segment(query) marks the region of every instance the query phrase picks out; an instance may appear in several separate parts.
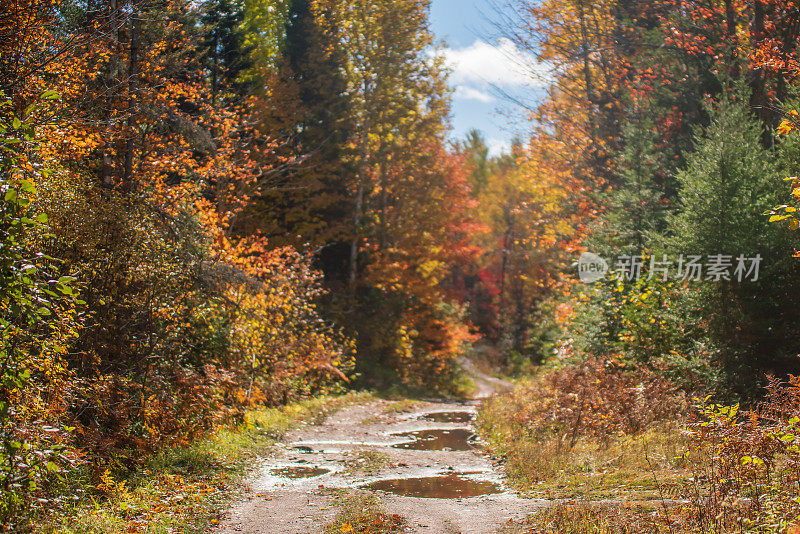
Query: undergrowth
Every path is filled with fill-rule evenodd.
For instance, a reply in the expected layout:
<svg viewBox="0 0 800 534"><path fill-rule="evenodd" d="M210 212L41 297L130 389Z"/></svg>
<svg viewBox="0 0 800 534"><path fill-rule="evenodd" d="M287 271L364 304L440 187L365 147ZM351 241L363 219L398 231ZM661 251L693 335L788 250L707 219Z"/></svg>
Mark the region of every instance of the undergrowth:
<svg viewBox="0 0 800 534"><path fill-rule="evenodd" d="M622 496L639 500L657 499L675 493L675 482L683 467L682 451L685 447L685 438L678 430L678 415L685 401L657 377L640 371L633 372L614 366L590 362L581 367L571 367L538 376L507 394L497 396L485 403L479 414L478 425L489 449L504 460L506 472L515 488L546 498L616 498Z"/></svg>
<svg viewBox="0 0 800 534"><path fill-rule="evenodd" d="M577 500L556 505L515 526L508 532L632 533L703 533L707 534L762 533L800 534L800 378L793 377L786 383L771 379L762 401L745 410L736 405L715 404L708 399L689 401L645 371L612 371L595 363L580 367L566 367L534 378L510 393L489 400L479 414L478 425L490 450L503 459L508 477L515 487L541 497ZM613 382L618 384L619 392L611 394Z"/></svg>
<svg viewBox="0 0 800 534"><path fill-rule="evenodd" d="M398 534L404 531L405 522L401 516L394 514L388 514L383 508L375 495L363 492L353 492L341 491L336 497L335 502L342 508L335 519L325 530L325 534Z"/></svg>
<svg viewBox="0 0 800 534"><path fill-rule="evenodd" d="M763 400L747 410L740 409L739 405L728 406L710 403L706 400L699 403L696 416L689 428L691 446L686 455L692 468L692 476L686 480L684 494L691 504L685 511L700 531L711 532L785 533L800 534L800 440L797 435L800 428L800 377L791 377L787 384L771 378Z"/></svg>
<svg viewBox="0 0 800 534"><path fill-rule="evenodd" d="M533 515L520 524L511 525L502 530L502 534L547 534L558 533L581 534L660 534L673 532L677 525L669 517L668 511L641 506L625 505L597 505L566 503L547 508Z"/></svg>
<svg viewBox="0 0 800 534"><path fill-rule="evenodd" d="M341 397L318 397L282 407L254 409L246 414L244 423L235 427L221 428L211 436L189 447L169 449L145 459L143 468L128 473L106 470L99 474L100 484L91 484L91 473L76 473L62 482L74 498L42 513L27 532L70 534L105 534L128 533L165 534L173 532L188 534L205 532L221 520L221 513L238 493L239 483L250 467L254 458L268 454L269 448L288 431L303 424L315 424L333 412L347 405L364 400L368 394L352 393Z"/></svg>

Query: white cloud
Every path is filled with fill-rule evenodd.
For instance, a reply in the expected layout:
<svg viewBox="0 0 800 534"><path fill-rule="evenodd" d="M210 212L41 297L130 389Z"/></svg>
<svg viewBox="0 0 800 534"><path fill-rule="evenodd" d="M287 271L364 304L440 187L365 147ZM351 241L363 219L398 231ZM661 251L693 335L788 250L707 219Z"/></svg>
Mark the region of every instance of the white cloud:
<svg viewBox="0 0 800 534"><path fill-rule="evenodd" d="M477 40L471 45L460 49L446 48L441 51L447 65L454 69L450 80L458 85L467 84L492 84L503 87L523 86L534 87L542 87L547 83L549 66L537 61L533 54L520 50L509 38L500 38L495 45L482 40Z"/></svg>
<svg viewBox="0 0 800 534"><path fill-rule="evenodd" d="M489 138L486 142L489 154L491 157L499 156L504 153L507 154L511 152L511 144L508 140L493 138Z"/></svg>
<svg viewBox="0 0 800 534"><path fill-rule="evenodd" d="M458 85L456 89L454 97L469 100L474 100L486 103L494 102L496 99L490 94L484 91L475 88L462 85Z"/></svg>

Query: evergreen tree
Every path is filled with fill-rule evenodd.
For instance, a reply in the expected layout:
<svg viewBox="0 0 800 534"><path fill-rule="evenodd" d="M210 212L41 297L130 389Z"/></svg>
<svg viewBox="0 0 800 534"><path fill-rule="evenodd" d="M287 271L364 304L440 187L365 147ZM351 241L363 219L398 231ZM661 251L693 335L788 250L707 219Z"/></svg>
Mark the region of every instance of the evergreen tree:
<svg viewBox="0 0 800 534"><path fill-rule="evenodd" d="M242 26L245 14L242 0L215 0L205 4L205 10L201 18L202 29L200 51L203 56L203 63L208 72L210 83L212 105L217 106L233 99L239 99L247 95L250 91L249 83L243 80L243 73L254 66L252 56L253 46L246 43L246 35Z"/></svg>
<svg viewBox="0 0 800 534"><path fill-rule="evenodd" d="M609 254L612 258L618 254L642 254L652 248L652 233L662 231L664 224L663 193L656 180L664 166L663 153L656 148L656 134L652 121L646 119L634 120L627 123L624 129L624 147L620 156L620 168L616 180L618 185L611 194L609 211L602 219L602 230L596 239L595 248L600 253Z"/></svg>
<svg viewBox="0 0 800 534"><path fill-rule="evenodd" d="M655 179L664 167L664 154L656 148L656 132L649 116L632 115L623 128L623 148L619 156L619 168L615 178L616 185L606 199L608 210L595 222L595 231L587 240L588 250L606 259L613 270L618 257L644 256L648 254L663 255L663 250L652 250L658 247L657 233L664 227L663 193ZM626 295L638 290L634 286L624 285L624 292L620 291L616 280L609 278L597 285L592 312L581 319L589 326L583 330L592 333L584 337L588 342L580 347L583 351L598 354L607 354L620 350L623 327L621 309Z"/></svg>
<svg viewBox="0 0 800 534"><path fill-rule="evenodd" d="M679 174L681 211L672 218L675 234L673 241L675 254L700 255L706 263L703 282L699 284L697 295L703 318L708 321L708 333L730 388L744 394L762 370L781 373L796 369L796 355L800 350L800 335L794 311L800 302L800 296L794 288L798 274L798 263L789 261L793 251L793 241L785 228L768 222L765 211L778 203L781 182L774 154L761 144L762 124L749 112L747 95L738 90L736 97L726 95L717 106L708 110L711 120L709 127L695 134L696 150L687 157L687 166ZM750 281L752 275L740 282L735 273L739 256L761 257L758 281ZM721 254L732 263L730 279L709 280L708 263Z"/></svg>
<svg viewBox="0 0 800 534"><path fill-rule="evenodd" d="M257 228L265 232L274 244L311 245L319 248L327 276L335 276L347 267L339 265L337 242L346 240L349 229L348 191L347 187L350 171L343 154L347 149L351 126L346 83L343 77L342 56L333 44L334 37L324 28L320 21L328 15L317 8L312 0L292 0L288 7L284 39L276 69L268 80L269 104L261 113L263 122L262 129L267 137L278 139L281 144L274 165L281 170L261 193L260 198L238 223L241 228Z"/></svg>
<svg viewBox="0 0 800 534"><path fill-rule="evenodd" d="M492 171L492 158L489 157L489 150L481 133L477 129L473 129L468 132L465 140L458 145L458 151L466 155L466 163L471 168L468 177L473 189L473 195L479 194L486 186Z"/></svg>

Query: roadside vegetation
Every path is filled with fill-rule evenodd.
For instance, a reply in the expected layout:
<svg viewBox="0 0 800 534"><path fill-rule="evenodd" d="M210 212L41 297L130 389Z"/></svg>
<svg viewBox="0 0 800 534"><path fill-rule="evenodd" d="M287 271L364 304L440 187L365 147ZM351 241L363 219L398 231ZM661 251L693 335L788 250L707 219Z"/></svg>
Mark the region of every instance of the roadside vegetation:
<svg viewBox="0 0 800 534"><path fill-rule="evenodd" d="M468 264L478 251L466 237L475 226L464 158L446 140L449 92L442 60L430 61L427 0L358 2L357 6L329 0L147 0L97 1L24 0L0 3L0 530L39 531L38 514L68 505L94 507L96 487L136 510L148 483L135 481L136 474L154 470L145 461L161 451L193 447L221 429L242 425L252 411L373 386L440 393L459 389L457 358L472 337L452 276L456 264ZM155 494L182 485L156 481Z"/></svg>
<svg viewBox="0 0 800 534"><path fill-rule="evenodd" d="M569 367L547 372L524 382L510 393L497 395L485 402L479 413L478 426L490 451L502 458L504 469L514 487L538 498L599 500L620 498L641 501L675 496L677 479L686 471L682 456L687 440L681 433L681 420L688 406L686 399L668 391L668 386L654 375L647 377L618 368L605 368L587 364L580 367Z"/></svg>
<svg viewBox="0 0 800 534"><path fill-rule="evenodd" d="M157 533L180 532L185 534L204 533L218 524L235 498L242 494L244 477L253 472L253 461L269 456L270 447L280 440L285 433L301 425L312 425L351 403L366 402L371 395L354 393L335 397L321 397L276 408L259 408L247 412L241 424L220 428L211 435L188 446L171 448L143 459L140 468L132 471L106 470L99 475L100 483L94 485L89 472L75 473L63 481L63 492L76 497L39 511L35 520L41 532L67 534L109 534L123 532Z"/></svg>
<svg viewBox="0 0 800 534"><path fill-rule="evenodd" d="M399 534L405 531L405 521L399 516L395 514L388 514L384 509L375 495L364 492L340 490L335 496L334 503L341 508L335 520L325 528L325 534Z"/></svg>
<svg viewBox="0 0 800 534"><path fill-rule="evenodd" d="M798 76L800 64L796 47L800 10L792 2L751 0L710 3L698 1L614 1L522 0L513 4L519 20L507 34L520 49L533 51L553 69L547 97L537 108L535 132L514 169L529 178L518 183L537 188L535 208L523 202L505 213L512 232L521 228L517 215L531 208L537 222L507 244L506 263L535 255L537 270L502 288L518 288L501 300L509 327L498 338L511 367L524 369L518 362L537 362L516 390L488 401L477 421L489 447L503 462L511 483L532 495L568 499L517 527L523 532L797 533L800 529L800 487L797 476L800 352L798 235ZM594 261L600 276L588 277L578 257ZM525 301L524 283L539 285L530 307ZM507 319L521 305L525 321Z"/></svg>
<svg viewBox="0 0 800 534"><path fill-rule="evenodd" d="M530 518L522 524L510 525L499 532L503 534L547 534L558 533L583 534L660 534L670 532L678 532L658 507L649 507L645 505L617 505L613 504L597 505L571 503L567 504L558 504L543 510Z"/></svg>
<svg viewBox="0 0 800 534"><path fill-rule="evenodd" d="M508 532L642 532L728 533L741 532L795 532L800 526L800 452L796 437L800 406L800 384L796 378L785 384L774 379L766 388L764 400L753 404L749 409L671 395L645 395L645 382L634 388L635 398L608 394L603 391L603 373L594 374L587 368L567 367L531 378L512 392L489 400L479 414L478 425L489 450L501 459L510 485L532 496L560 501ZM570 387L562 378L589 371L580 387ZM635 372L627 378L642 381Z"/></svg>

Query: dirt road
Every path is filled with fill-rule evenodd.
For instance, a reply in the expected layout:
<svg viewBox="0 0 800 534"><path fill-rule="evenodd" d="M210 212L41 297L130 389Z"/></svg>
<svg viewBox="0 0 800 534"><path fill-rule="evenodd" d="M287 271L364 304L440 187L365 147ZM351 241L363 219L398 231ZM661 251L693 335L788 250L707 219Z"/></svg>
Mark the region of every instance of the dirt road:
<svg viewBox="0 0 800 534"><path fill-rule="evenodd" d="M304 427L290 434L271 457L264 460L251 476L248 497L231 510L229 520L218 530L218 534L283 534L320 533L335 518L337 511L330 490L344 488L375 492L388 513L398 514L406 520L407 532L444 534L469 533L494 533L508 520L521 518L545 505L543 501L524 499L507 489L498 470L481 450L471 430L479 399L468 401L407 401L400 403L380 400L350 407L335 414L321 424ZM482 397L507 384L470 367Z"/></svg>

